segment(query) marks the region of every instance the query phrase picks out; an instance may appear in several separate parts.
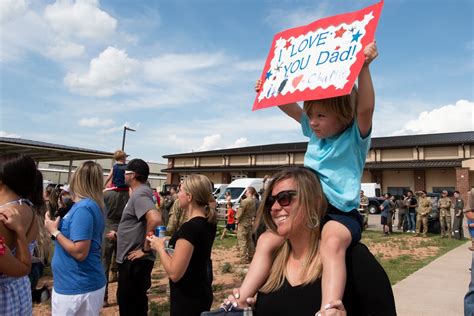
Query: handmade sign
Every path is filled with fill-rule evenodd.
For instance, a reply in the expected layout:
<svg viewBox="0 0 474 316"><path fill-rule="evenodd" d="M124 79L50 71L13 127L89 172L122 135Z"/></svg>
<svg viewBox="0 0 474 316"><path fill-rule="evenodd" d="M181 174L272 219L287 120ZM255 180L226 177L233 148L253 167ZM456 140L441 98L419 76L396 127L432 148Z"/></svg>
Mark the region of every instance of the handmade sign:
<svg viewBox="0 0 474 316"><path fill-rule="evenodd" d="M363 48L374 40L374 34L384 1L356 12L325 18L304 26L286 30L275 35L261 78L263 85L253 104L253 110L300 101L321 99L349 94L362 67L364 62Z"/></svg>

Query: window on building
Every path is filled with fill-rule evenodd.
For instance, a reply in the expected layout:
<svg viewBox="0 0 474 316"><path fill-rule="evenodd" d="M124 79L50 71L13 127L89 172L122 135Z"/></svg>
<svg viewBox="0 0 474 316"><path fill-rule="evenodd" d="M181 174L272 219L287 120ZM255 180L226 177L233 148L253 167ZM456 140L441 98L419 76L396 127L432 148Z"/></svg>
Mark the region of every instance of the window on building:
<svg viewBox="0 0 474 316"><path fill-rule="evenodd" d="M455 189L454 187L432 187L433 193L437 193L441 194L443 190L449 191L448 192L448 196L453 196Z"/></svg>
<svg viewBox="0 0 474 316"><path fill-rule="evenodd" d="M389 193L394 196L401 196L411 188L407 187L388 187L387 189L388 193Z"/></svg>

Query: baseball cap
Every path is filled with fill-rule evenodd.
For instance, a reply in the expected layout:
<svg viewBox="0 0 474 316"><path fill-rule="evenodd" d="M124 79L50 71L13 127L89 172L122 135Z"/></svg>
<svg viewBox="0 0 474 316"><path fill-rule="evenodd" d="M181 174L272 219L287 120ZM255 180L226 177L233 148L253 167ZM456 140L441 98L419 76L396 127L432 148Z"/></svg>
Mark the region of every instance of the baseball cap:
<svg viewBox="0 0 474 316"><path fill-rule="evenodd" d="M143 176L146 180L147 179L149 174L149 167L147 163L141 159L132 159L127 165L125 170L128 171L132 171L139 175Z"/></svg>

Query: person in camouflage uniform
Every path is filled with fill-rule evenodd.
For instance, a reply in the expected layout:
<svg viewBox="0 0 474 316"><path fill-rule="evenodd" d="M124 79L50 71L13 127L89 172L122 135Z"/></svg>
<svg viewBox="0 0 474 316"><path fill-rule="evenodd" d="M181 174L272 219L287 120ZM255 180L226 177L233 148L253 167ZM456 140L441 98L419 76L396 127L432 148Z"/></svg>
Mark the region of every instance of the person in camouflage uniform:
<svg viewBox="0 0 474 316"><path fill-rule="evenodd" d="M166 230L166 234L169 236L173 236L173 234L177 231L180 226L188 220L188 215L186 211L184 209L180 208L179 201L180 200L176 199L173 204L170 210L168 224Z"/></svg>
<svg viewBox="0 0 474 316"><path fill-rule="evenodd" d="M367 229L368 225L369 211L368 212L369 201L368 197L364 195L364 191L362 189L360 192L360 200L359 213L362 214L363 218L363 224L362 228L363 230Z"/></svg>
<svg viewBox="0 0 474 316"><path fill-rule="evenodd" d="M439 215L441 230L441 237L443 238L448 236L450 238L452 237L451 222L451 214L450 210L452 205L451 199L448 196L448 192L445 190L443 190L441 196L441 197L438 202L439 212L440 210Z"/></svg>
<svg viewBox="0 0 474 316"><path fill-rule="evenodd" d="M252 232L253 220L256 215L256 200L255 196L256 192L255 188L251 187L248 187L245 194L246 198L241 201L237 212L235 217L237 226L237 236L240 253L241 258L243 263L249 263L254 255L255 247L252 237Z"/></svg>
<svg viewBox="0 0 474 316"><path fill-rule="evenodd" d="M421 194L418 200L417 216L416 223L416 236L420 236L421 225L423 225L423 237L427 237L428 227L428 215L431 211L432 205L431 199L426 195L426 191L421 191L420 194Z"/></svg>

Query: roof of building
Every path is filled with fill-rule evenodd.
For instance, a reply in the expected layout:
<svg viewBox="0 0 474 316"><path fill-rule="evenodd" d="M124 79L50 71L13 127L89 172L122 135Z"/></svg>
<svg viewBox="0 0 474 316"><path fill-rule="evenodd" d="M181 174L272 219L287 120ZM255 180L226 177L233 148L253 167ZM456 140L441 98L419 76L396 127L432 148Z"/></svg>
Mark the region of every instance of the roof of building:
<svg viewBox="0 0 474 316"><path fill-rule="evenodd" d="M373 137L371 143L371 148L393 148L416 147L444 146L449 145L470 144L474 145L474 131L462 132L447 133L414 135L382 137ZM296 142L292 143L284 143L234 148L207 151L164 155L163 158L172 158L206 156L233 155L254 154L262 153L301 152L306 152L307 142Z"/></svg>
<svg viewBox="0 0 474 316"><path fill-rule="evenodd" d="M20 153L31 157L37 161L52 161L75 160L101 159L108 158L113 158L113 153L68 146L61 145L42 142L18 138L14 138L0 137L0 153L4 154L7 153Z"/></svg>
<svg viewBox="0 0 474 316"><path fill-rule="evenodd" d="M413 169L436 168L450 168L461 167L462 160L427 160L423 161L403 161L367 163L365 165L365 169L371 170L378 169ZM234 172L245 171L249 172L256 171L275 171L286 167L290 167L295 165L269 165L249 166L245 165L243 166L220 166L198 167L179 167L163 169L162 172L171 172L175 173L186 172ZM295 166L302 166L302 164L298 164Z"/></svg>

